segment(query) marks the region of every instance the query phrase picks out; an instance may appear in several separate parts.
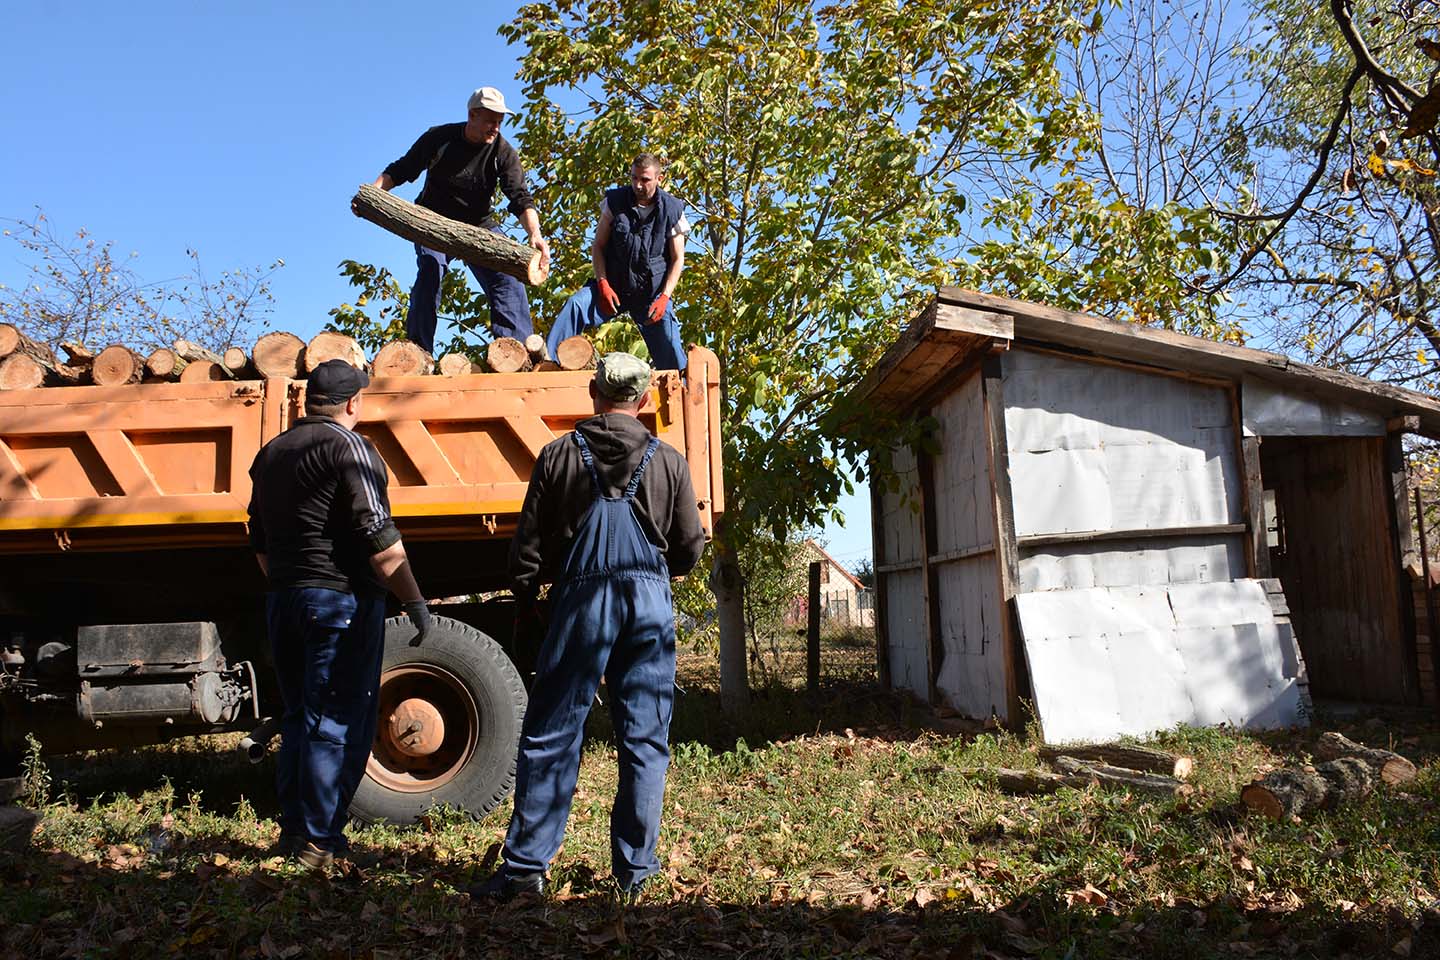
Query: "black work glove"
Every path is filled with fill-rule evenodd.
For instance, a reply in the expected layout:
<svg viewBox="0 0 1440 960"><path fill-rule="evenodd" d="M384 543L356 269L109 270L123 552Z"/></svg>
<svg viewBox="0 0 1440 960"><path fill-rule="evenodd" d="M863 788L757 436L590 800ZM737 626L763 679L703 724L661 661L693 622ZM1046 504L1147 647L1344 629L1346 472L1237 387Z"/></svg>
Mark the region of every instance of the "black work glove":
<svg viewBox="0 0 1440 960"><path fill-rule="evenodd" d="M418 646L422 643L430 628L433 621L426 602L422 599L402 603L402 609L418 632L409 642L409 646Z"/></svg>

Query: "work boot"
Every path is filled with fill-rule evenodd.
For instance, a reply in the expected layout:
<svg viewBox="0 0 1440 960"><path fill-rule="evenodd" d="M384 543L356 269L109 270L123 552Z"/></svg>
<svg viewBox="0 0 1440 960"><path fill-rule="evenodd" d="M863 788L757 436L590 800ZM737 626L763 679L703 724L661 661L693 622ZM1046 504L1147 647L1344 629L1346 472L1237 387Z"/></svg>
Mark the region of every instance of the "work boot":
<svg viewBox="0 0 1440 960"><path fill-rule="evenodd" d="M306 841L295 853L295 859L303 866L311 870L325 870L333 864L335 857L333 852L322 848L310 841Z"/></svg>
<svg viewBox="0 0 1440 960"><path fill-rule="evenodd" d="M511 872L502 867L486 881L469 888L468 893L473 899L484 902L503 903L524 895L543 897L545 876L543 872Z"/></svg>
<svg viewBox="0 0 1440 960"><path fill-rule="evenodd" d="M291 858L296 856L307 842L303 836L282 830L277 841L268 849L268 856L273 857Z"/></svg>

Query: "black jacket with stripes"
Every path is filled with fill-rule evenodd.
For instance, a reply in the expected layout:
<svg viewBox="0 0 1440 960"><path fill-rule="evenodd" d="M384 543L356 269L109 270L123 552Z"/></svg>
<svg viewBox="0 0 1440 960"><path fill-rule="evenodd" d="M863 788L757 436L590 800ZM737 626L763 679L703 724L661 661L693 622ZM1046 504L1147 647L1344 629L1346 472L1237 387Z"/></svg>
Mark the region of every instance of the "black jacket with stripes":
<svg viewBox="0 0 1440 960"><path fill-rule="evenodd" d="M401 539L390 515L385 464L369 441L326 416L306 416L262 448L251 467L252 497L249 506L249 538L255 553L266 555L271 588L320 587L349 592L368 592L384 590L368 559Z"/></svg>

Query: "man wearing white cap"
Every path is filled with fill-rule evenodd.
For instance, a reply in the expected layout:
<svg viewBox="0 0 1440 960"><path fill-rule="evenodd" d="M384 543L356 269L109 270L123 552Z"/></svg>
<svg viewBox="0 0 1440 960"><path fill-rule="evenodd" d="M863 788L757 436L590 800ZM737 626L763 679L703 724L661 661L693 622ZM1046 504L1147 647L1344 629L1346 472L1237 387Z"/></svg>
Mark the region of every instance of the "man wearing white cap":
<svg viewBox="0 0 1440 960"><path fill-rule="evenodd" d="M436 125L425 132L404 156L387 166L373 184L387 191L427 174L416 203L446 217L500 232L492 213L492 202L497 184L509 200L508 209L519 218L531 246L540 251L544 267L548 269L550 255L516 149L498 132L504 116L511 114L499 89L481 86L469 97L467 122ZM433 353L441 280L451 257L416 243L418 274L411 293L406 325L408 338ZM525 287L521 280L473 263L467 263L490 303L492 335L525 339L533 330Z"/></svg>

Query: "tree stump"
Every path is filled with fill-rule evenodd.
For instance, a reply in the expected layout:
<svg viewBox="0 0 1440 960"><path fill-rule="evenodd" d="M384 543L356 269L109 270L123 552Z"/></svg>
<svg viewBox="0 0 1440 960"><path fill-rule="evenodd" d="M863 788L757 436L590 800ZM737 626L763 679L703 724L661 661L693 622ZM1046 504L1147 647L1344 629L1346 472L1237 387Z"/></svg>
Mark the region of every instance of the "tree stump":
<svg viewBox="0 0 1440 960"><path fill-rule="evenodd" d="M371 366L371 372L375 377L390 376L420 376L433 374L435 366L433 357L426 351L410 340L398 340L384 344L376 354Z"/></svg>
<svg viewBox="0 0 1440 960"><path fill-rule="evenodd" d="M1350 740L1338 732L1326 732L1321 735L1315 750L1315 756L1325 760L1333 760L1345 757L1356 757L1366 762L1374 773L1385 783L1393 786L1410 782L1417 777L1417 769L1414 763L1401 755L1382 749L1368 747Z"/></svg>
<svg viewBox="0 0 1440 960"><path fill-rule="evenodd" d="M1241 800L1248 808L1276 820L1297 816L1311 809L1328 809L1346 801L1361 798L1370 792L1375 779L1367 762L1357 757L1347 757L1309 767L1289 767L1274 771L1242 789Z"/></svg>
<svg viewBox="0 0 1440 960"><path fill-rule="evenodd" d="M440 375L450 377L474 374L483 372L481 366L473 361L468 356L458 353L450 353L442 357L438 363L438 371Z"/></svg>
<svg viewBox="0 0 1440 960"><path fill-rule="evenodd" d="M0 360L0 390L8 390L31 389L43 386L46 380L47 370L34 358L28 354L16 352Z"/></svg>
<svg viewBox="0 0 1440 960"><path fill-rule="evenodd" d="M196 383L226 381L233 379L233 375L220 364L210 361L201 360L190 362L180 376L180 383Z"/></svg>
<svg viewBox="0 0 1440 960"><path fill-rule="evenodd" d="M499 337L490 343L487 349L486 359L489 369L495 373L527 372L532 366L530 356L523 343L513 338Z"/></svg>
<svg viewBox="0 0 1440 960"><path fill-rule="evenodd" d="M403 238L460 259L511 275L530 285L539 285L547 279L548 269L541 266L541 253L531 247L489 230L452 220L368 184L361 186L350 204L353 213Z"/></svg>
<svg viewBox="0 0 1440 960"><path fill-rule="evenodd" d="M1101 745L1042 746L1039 751L1042 758L1050 762L1063 755L1085 761L1099 762L1133 770L1146 771L1183 780L1188 778L1193 772L1193 760L1188 757L1174 755L1163 751L1137 746L1118 744Z"/></svg>
<svg viewBox="0 0 1440 960"><path fill-rule="evenodd" d="M231 346L226 349L222 356L221 364L237 378L243 378L253 371L250 365L249 358L244 349L237 346Z"/></svg>
<svg viewBox="0 0 1440 960"><path fill-rule="evenodd" d="M144 374L145 368L144 360L126 345L109 345L97 355L92 366L92 376L95 384L102 386L114 386L138 383Z"/></svg>
<svg viewBox="0 0 1440 960"><path fill-rule="evenodd" d="M155 350L145 359L145 366L150 377L163 381L179 380L190 361L172 349L163 347Z"/></svg>
<svg viewBox="0 0 1440 960"><path fill-rule="evenodd" d="M276 331L260 336L252 350L252 359L256 370L263 378L280 377L299 379L305 374L304 355L306 348L305 342L291 332Z"/></svg>
<svg viewBox="0 0 1440 960"><path fill-rule="evenodd" d="M596 368L598 359L594 346L586 337L578 335L564 339L557 345L555 361L565 370L592 370Z"/></svg>
<svg viewBox="0 0 1440 960"><path fill-rule="evenodd" d="M361 370L366 370L366 359L363 350L355 339L347 335L332 331L322 331L310 340L304 350L304 365L307 375L322 363L332 359L339 359Z"/></svg>

